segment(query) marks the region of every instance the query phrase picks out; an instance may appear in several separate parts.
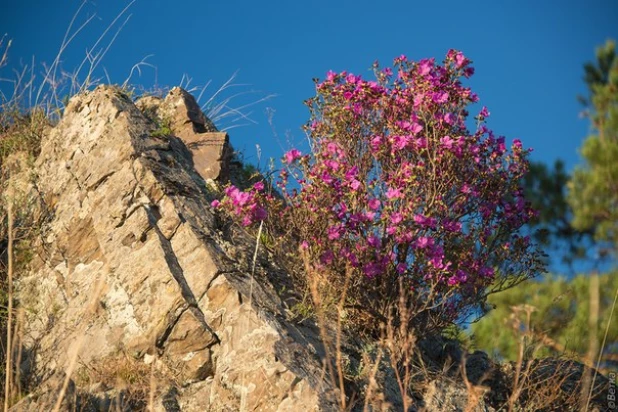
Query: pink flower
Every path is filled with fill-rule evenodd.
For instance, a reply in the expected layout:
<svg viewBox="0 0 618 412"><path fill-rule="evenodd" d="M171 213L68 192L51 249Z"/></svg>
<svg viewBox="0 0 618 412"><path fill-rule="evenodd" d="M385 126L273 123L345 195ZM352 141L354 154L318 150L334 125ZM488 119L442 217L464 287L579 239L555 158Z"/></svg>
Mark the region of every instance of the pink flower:
<svg viewBox="0 0 618 412"><path fill-rule="evenodd" d="M381 264L379 263L369 263L363 266L363 271L365 275L369 278L373 278L381 273L383 269Z"/></svg>
<svg viewBox="0 0 618 412"><path fill-rule="evenodd" d="M460 222L452 221L447 221L443 223L443 225L444 229L450 232L457 232L461 231L462 225Z"/></svg>
<svg viewBox="0 0 618 412"><path fill-rule="evenodd" d="M417 149L422 149L427 147L427 140L423 138L418 138L414 140L414 144L416 145Z"/></svg>
<svg viewBox="0 0 618 412"><path fill-rule="evenodd" d="M440 139L440 141L441 145L445 148L447 149L451 149L452 148L454 143L456 141L449 136L445 136Z"/></svg>
<svg viewBox="0 0 618 412"><path fill-rule="evenodd" d="M348 76L346 76L346 82L347 82L351 84L355 84L356 82L360 80L360 76L358 77L352 74L348 74Z"/></svg>
<svg viewBox="0 0 618 412"><path fill-rule="evenodd" d="M433 238L423 236L421 237L420 237L416 240L415 245L417 248L422 249L433 246L434 242Z"/></svg>
<svg viewBox="0 0 618 412"><path fill-rule="evenodd" d="M375 136L371 139L370 143L372 150L375 151L379 150L380 146L382 142L382 137L380 136Z"/></svg>
<svg viewBox="0 0 618 412"><path fill-rule="evenodd" d="M265 187L263 182L259 181L254 184L253 187L255 190L260 191L264 190L264 186Z"/></svg>
<svg viewBox="0 0 618 412"><path fill-rule="evenodd" d="M401 150L405 148L407 144L409 139L408 136L403 136L397 135L393 137L393 142L394 140L393 147L397 150Z"/></svg>
<svg viewBox="0 0 618 412"><path fill-rule="evenodd" d="M421 131L422 131L423 127L418 123L414 122L411 129L412 133L416 135L417 134Z"/></svg>
<svg viewBox="0 0 618 412"><path fill-rule="evenodd" d="M368 237L367 242L369 245L375 248L379 248L381 245L381 241L379 237L375 235L372 235Z"/></svg>
<svg viewBox="0 0 618 412"><path fill-rule="evenodd" d="M479 272L479 273L482 277L489 278L493 278L495 273L494 269L489 267L482 267Z"/></svg>
<svg viewBox="0 0 618 412"><path fill-rule="evenodd" d="M413 102L414 107L417 108L422 104L425 97L424 93L419 93L421 94L418 94L414 97Z"/></svg>
<svg viewBox="0 0 618 412"><path fill-rule="evenodd" d="M399 188L393 189L394 188L389 188L386 193L386 197L391 200L394 199L401 197L401 192Z"/></svg>
<svg viewBox="0 0 618 412"><path fill-rule="evenodd" d="M356 166L354 166L346 172L345 176L347 180L350 180L356 177L358 173L358 167Z"/></svg>
<svg viewBox="0 0 618 412"><path fill-rule="evenodd" d="M419 73L421 76L425 76L430 73L431 69L433 65L433 59L424 59L419 62Z"/></svg>
<svg viewBox="0 0 618 412"><path fill-rule="evenodd" d="M451 277L448 281L448 285L452 286L464 283L468 280L467 275L463 270L457 270L455 276Z"/></svg>
<svg viewBox="0 0 618 412"><path fill-rule="evenodd" d="M433 267L440 270L445 268L445 266L443 262L443 256L441 256L437 255L432 257L429 262Z"/></svg>
<svg viewBox="0 0 618 412"><path fill-rule="evenodd" d="M301 153L300 151L296 149L293 149L284 154L286 163L290 164L294 162L297 159L301 157Z"/></svg>
<svg viewBox="0 0 618 412"><path fill-rule="evenodd" d="M487 107L483 106L479 114L479 117L483 119L484 119L490 116L490 112L488 111Z"/></svg>
<svg viewBox="0 0 618 412"><path fill-rule="evenodd" d="M337 171L339 169L340 163L334 160L326 160L324 163L327 167L333 171Z"/></svg>
<svg viewBox="0 0 618 412"><path fill-rule="evenodd" d="M437 222L435 218L430 218L425 216L421 214L415 214L413 218L414 222L420 225L425 227L434 228Z"/></svg>
<svg viewBox="0 0 618 412"><path fill-rule="evenodd" d="M433 99L435 103L439 103L440 104L445 103L448 101L449 97L449 93L447 92L439 92L434 95Z"/></svg>
<svg viewBox="0 0 618 412"><path fill-rule="evenodd" d="M350 183L350 187L355 191L359 189L361 185L360 181L359 181L355 179Z"/></svg>
<svg viewBox="0 0 618 412"><path fill-rule="evenodd" d="M374 199L370 199L368 203L369 208L375 211L376 210L378 210L381 204L380 200L373 198Z"/></svg>
<svg viewBox="0 0 618 412"><path fill-rule="evenodd" d="M238 191L237 194L233 200L234 205L240 206L241 207L246 205L251 199L251 194L247 192L242 192Z"/></svg>
<svg viewBox="0 0 618 412"><path fill-rule="evenodd" d="M327 229L328 239L331 240L335 240L339 238L341 229L339 226L332 226Z"/></svg>
<svg viewBox="0 0 618 412"><path fill-rule="evenodd" d="M396 225L402 222L403 218L402 214L398 212L394 213L393 213L390 218L391 218L391 223L395 225Z"/></svg>
<svg viewBox="0 0 618 412"><path fill-rule="evenodd" d="M333 142L329 142L326 146L327 152L332 155L336 155L339 149L338 145L337 144Z"/></svg>
<svg viewBox="0 0 618 412"><path fill-rule="evenodd" d="M466 67L464 70L464 77L468 78L474 74L475 69L472 67ZM471 101L474 101L479 100L477 99L473 100Z"/></svg>
<svg viewBox="0 0 618 412"><path fill-rule="evenodd" d="M327 81L331 82L335 79L336 75L336 73L332 71L328 71L326 77Z"/></svg>
<svg viewBox="0 0 618 412"><path fill-rule="evenodd" d="M408 131L411 130L412 124L408 121L401 121L397 122L397 125L404 130Z"/></svg>
<svg viewBox="0 0 618 412"><path fill-rule="evenodd" d="M321 255L320 260L322 264L329 265L334 261L334 255L332 251L330 250L328 250Z"/></svg>
<svg viewBox="0 0 618 412"><path fill-rule="evenodd" d="M349 253L347 257L353 267L358 267L359 265L359 261L357 256L353 253Z"/></svg>
<svg viewBox="0 0 618 412"><path fill-rule="evenodd" d="M466 64L467 60L463 54L464 53L458 52L457 52L455 56L455 60L457 68L461 68Z"/></svg>
<svg viewBox="0 0 618 412"><path fill-rule="evenodd" d="M266 219L267 215L267 210L262 207L258 206L254 209L253 214L253 219L257 221L261 221Z"/></svg>
<svg viewBox="0 0 618 412"><path fill-rule="evenodd" d="M399 275L400 273L400 275L405 273L407 269L407 265L404 263L400 263L396 266L396 270Z"/></svg>
<svg viewBox="0 0 618 412"><path fill-rule="evenodd" d="M218 200L214 200L211 202L211 206L214 208L218 208L220 205L220 201Z"/></svg>

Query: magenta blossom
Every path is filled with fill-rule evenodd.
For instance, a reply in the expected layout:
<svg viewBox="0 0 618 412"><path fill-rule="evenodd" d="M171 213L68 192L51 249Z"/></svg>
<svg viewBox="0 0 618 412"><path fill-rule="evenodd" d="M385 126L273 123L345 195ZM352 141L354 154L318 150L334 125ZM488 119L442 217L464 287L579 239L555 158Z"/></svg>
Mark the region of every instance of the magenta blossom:
<svg viewBox="0 0 618 412"><path fill-rule="evenodd" d="M374 263L369 263L363 266L363 271L365 275L369 278L372 278L382 273L383 269L382 265L380 263L372 262Z"/></svg>
<svg viewBox="0 0 618 412"><path fill-rule="evenodd" d="M368 201L368 205L371 210L378 210L381 204L380 200L373 198Z"/></svg>
<svg viewBox="0 0 618 412"><path fill-rule="evenodd" d="M398 188L389 188L386 193L386 197L391 200L394 199L401 197L401 190Z"/></svg>
<svg viewBox="0 0 618 412"><path fill-rule="evenodd" d="M263 182L259 181L254 184L253 187L255 190L260 191L264 190L265 187Z"/></svg>
<svg viewBox="0 0 618 412"><path fill-rule="evenodd" d="M434 240L429 237L424 236L420 237L416 240L415 245L417 248L422 249L430 247L434 245Z"/></svg>
<svg viewBox="0 0 618 412"><path fill-rule="evenodd" d="M301 153L300 151L296 149L293 149L285 153L285 159L286 163L290 164L294 162L297 159L301 157Z"/></svg>

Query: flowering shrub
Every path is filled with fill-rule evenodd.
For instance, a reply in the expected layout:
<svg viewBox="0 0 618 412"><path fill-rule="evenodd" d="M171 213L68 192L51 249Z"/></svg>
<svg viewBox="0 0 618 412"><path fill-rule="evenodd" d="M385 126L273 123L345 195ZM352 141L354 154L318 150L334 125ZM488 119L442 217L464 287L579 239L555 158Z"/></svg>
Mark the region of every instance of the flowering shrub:
<svg viewBox="0 0 618 412"><path fill-rule="evenodd" d="M311 153L304 155L296 148L283 155L284 167L278 183L286 202L278 216L291 228L314 269L328 276L333 285L343 285L344 274L352 273L349 296L353 307L365 309L377 317L392 316L392 303L404 298L405 306L418 314L418 326L428 326L428 315L440 313L431 323L439 327L460 318L468 310L482 308L487 293L509 287L533 275L542 268L539 253L526 237L518 235L518 230L534 215L524 198L520 182L527 169L527 151L517 139L508 151L504 137L497 137L486 127L485 120L490 114L484 106L476 118L476 132L467 129L468 106L479 98L459 81L474 74L470 62L462 53L450 50L441 66L432 59L413 62L402 56L394 60L394 67L382 69L375 63L376 81L368 81L355 74L329 72L323 82L316 82L317 95L306 102L312 115L305 128L311 144ZM232 202L233 212L247 224L259 219L252 210L245 211L244 195L229 188L225 202Z"/></svg>

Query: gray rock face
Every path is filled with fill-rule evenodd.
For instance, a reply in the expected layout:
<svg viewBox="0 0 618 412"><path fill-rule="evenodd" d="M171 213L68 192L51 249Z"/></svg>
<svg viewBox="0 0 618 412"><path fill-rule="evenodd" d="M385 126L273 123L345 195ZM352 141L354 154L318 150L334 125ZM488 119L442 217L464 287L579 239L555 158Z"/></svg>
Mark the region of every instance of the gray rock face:
<svg viewBox="0 0 618 412"><path fill-rule="evenodd" d="M37 410L53 399L66 371L72 367L70 390L79 391L80 384L97 385L95 365L129 357L133 365L147 365L154 375L166 375L169 381L155 381L158 410L204 411L209 410L331 410L331 392L323 380L320 360L284 318L280 300L267 280L253 280L244 261L238 261L238 248L221 237L211 208L208 179L221 179L226 169L227 134L218 133L186 92L175 88L164 101L152 98L137 105L116 89L103 85L92 92L72 98L60 123L45 137L37 164L38 186L50 211L31 271L20 278L17 298L28 313L25 342L30 372L40 384L39 395L27 397L15 410ZM150 116L154 113L171 119L172 137L153 133L157 126ZM202 139L210 138L217 144L199 145ZM238 244L251 245L252 239L239 239ZM67 408L75 407L68 395Z"/></svg>

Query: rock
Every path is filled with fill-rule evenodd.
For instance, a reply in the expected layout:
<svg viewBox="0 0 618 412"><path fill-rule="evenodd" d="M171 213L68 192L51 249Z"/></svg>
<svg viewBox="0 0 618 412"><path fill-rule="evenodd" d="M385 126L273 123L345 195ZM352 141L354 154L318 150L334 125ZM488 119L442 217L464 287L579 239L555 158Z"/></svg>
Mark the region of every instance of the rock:
<svg viewBox="0 0 618 412"><path fill-rule="evenodd" d="M73 365L74 394L87 392L77 379L98 366L133 358L132 368L155 366L166 379L158 380L156 405L176 404L184 411L225 410L332 410L332 391L323 379L321 360L309 351L299 335L296 346L287 343L293 326L276 313L284 313L279 298L265 279L258 282L249 275L247 266L225 252L233 248L218 232L205 179L221 178L228 135L217 134L217 145L190 146L201 139L215 136L212 124L202 114L194 99L182 89L173 89L165 100L149 99L137 105L157 113L172 113L173 136L152 133L158 126L115 87L103 86L72 98L59 124L45 137L37 163L38 187L45 199L53 199L53 207L37 246L38 258L18 282L18 298L29 314L24 345L32 366L28 372L43 393L47 383ZM20 404L27 409L43 406L36 392ZM112 392L88 394L104 404ZM106 373L119 373L125 367L116 367Z"/></svg>
<svg viewBox="0 0 618 412"><path fill-rule="evenodd" d="M211 121L205 117L193 96L180 88L175 87L168 94L164 100L151 96L140 99L136 104L147 116L169 126L174 135L183 141L192 154L191 158L195 169L205 180L217 180L226 181L229 177L229 162L232 155L232 151L227 133L218 131Z"/></svg>

